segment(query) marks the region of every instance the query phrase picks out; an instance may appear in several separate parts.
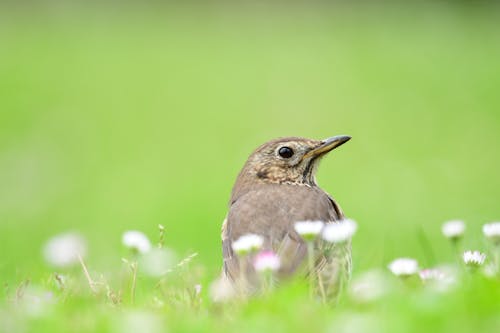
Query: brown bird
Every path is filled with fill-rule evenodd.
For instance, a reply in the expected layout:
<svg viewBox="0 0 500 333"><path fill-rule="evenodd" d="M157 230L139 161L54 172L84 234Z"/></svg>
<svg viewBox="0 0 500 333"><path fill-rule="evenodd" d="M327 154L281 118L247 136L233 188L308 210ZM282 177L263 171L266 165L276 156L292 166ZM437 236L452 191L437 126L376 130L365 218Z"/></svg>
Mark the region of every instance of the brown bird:
<svg viewBox="0 0 500 333"><path fill-rule="evenodd" d="M242 265L233 250L232 245L238 238L246 234L260 234L264 239L263 249L273 251L279 255L281 263L277 276L281 278L291 276L303 266L307 255L307 245L294 229L295 223L299 221L321 221L331 223L344 219L344 214L334 199L316 184L315 176L319 162L323 156L349 140L350 136L335 136L322 141L295 137L281 138L270 141L257 148L250 156L238 176L232 191L229 206L229 211L222 227L223 273L233 284L243 280L247 283L247 293L258 288L258 280L256 272L250 263L252 258L248 257L241 260L247 260L248 264ZM313 274L322 280L322 293L333 297L338 293L342 277L350 274L351 260L350 243L346 243L342 249L332 249L332 245L318 237L315 241L314 271L305 274ZM244 272L240 271L244 266Z"/></svg>

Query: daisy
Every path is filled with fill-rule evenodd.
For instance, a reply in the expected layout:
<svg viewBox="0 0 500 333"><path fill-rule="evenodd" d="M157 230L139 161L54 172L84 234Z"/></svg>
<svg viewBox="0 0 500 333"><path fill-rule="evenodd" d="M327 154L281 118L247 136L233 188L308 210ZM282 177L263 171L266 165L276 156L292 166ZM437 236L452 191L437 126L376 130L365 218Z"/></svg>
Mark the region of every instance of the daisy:
<svg viewBox="0 0 500 333"><path fill-rule="evenodd" d="M139 231L132 230L130 231L126 231L122 236L122 242L124 246L132 250L142 254L148 252L151 248L151 244L147 236L143 233Z"/></svg>
<svg viewBox="0 0 500 333"><path fill-rule="evenodd" d="M254 234L247 234L242 236L232 243L232 249L239 255L245 255L254 252L258 251L262 246L264 242L264 238L262 236Z"/></svg>
<svg viewBox="0 0 500 333"><path fill-rule="evenodd" d="M316 237L322 230L324 225L324 221L299 221L294 224L294 228L297 233L307 241L313 241Z"/></svg>
<svg viewBox="0 0 500 333"><path fill-rule="evenodd" d="M225 302L230 300L234 298L237 294L233 284L226 277L222 276L216 280L210 285L209 292L211 299L215 302Z"/></svg>
<svg viewBox="0 0 500 333"><path fill-rule="evenodd" d="M377 300L381 298L389 292L390 286L386 276L383 272L377 270L373 270L364 273L357 277L350 283L348 291L350 296L356 301L362 303L371 302Z"/></svg>
<svg viewBox="0 0 500 333"><path fill-rule="evenodd" d="M465 224L463 221L459 220L452 220L447 222L442 225L442 232L444 236L452 240L456 240L462 237L464 233L465 229Z"/></svg>
<svg viewBox="0 0 500 333"><path fill-rule="evenodd" d="M172 270L175 264L176 260L176 254L171 250L167 248L163 247L164 248L154 248L149 251L145 252L139 259L139 263L140 271L146 275L152 277L160 277L164 275Z"/></svg>
<svg viewBox="0 0 500 333"><path fill-rule="evenodd" d="M259 272L270 272L278 270L280 267L280 260L279 256L272 251L263 251L258 254L257 255L253 263L255 270Z"/></svg>
<svg viewBox="0 0 500 333"><path fill-rule="evenodd" d="M444 272L439 269L435 268L426 268L428 269L423 269L419 271L419 275L421 279L423 282L438 281L442 280L446 277L445 276Z"/></svg>
<svg viewBox="0 0 500 333"><path fill-rule="evenodd" d="M500 244L500 222L490 222L492 223L485 224L482 229L485 236L487 238L493 242L495 244Z"/></svg>
<svg viewBox="0 0 500 333"><path fill-rule="evenodd" d="M388 266L389 269L394 275L403 277L407 277L416 274L418 271L418 263L415 259L409 258L400 258L393 260Z"/></svg>
<svg viewBox="0 0 500 333"><path fill-rule="evenodd" d="M463 254L463 260L466 265L470 267L477 267L482 266L486 258L485 254L478 251L465 251Z"/></svg>
<svg viewBox="0 0 500 333"><path fill-rule="evenodd" d="M357 225L355 221L350 219L345 219L335 223L330 223L325 226L322 233L322 236L324 240L334 243L340 243L344 242L348 240L353 236L357 229Z"/></svg>
<svg viewBox="0 0 500 333"><path fill-rule="evenodd" d="M85 257L87 251L87 247L85 239L80 234L72 232L62 233L49 239L46 243L43 249L43 255L45 259L50 265L58 267L65 267L70 266L79 262L79 257Z"/></svg>
<svg viewBox="0 0 500 333"><path fill-rule="evenodd" d="M423 269L419 271L419 275L422 282L433 289L439 292L445 292L451 289L456 286L457 282L458 274L455 267L451 266L442 266L438 267Z"/></svg>

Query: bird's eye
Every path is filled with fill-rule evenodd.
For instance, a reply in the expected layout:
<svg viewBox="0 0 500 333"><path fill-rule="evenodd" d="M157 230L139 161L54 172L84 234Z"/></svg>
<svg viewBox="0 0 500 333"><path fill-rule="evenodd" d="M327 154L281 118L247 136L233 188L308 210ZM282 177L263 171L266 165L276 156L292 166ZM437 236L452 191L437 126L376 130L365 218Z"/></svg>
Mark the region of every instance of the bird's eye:
<svg viewBox="0 0 500 333"><path fill-rule="evenodd" d="M286 147L281 147L278 152L279 155L283 158L289 158L293 156L294 152L291 148L284 146Z"/></svg>

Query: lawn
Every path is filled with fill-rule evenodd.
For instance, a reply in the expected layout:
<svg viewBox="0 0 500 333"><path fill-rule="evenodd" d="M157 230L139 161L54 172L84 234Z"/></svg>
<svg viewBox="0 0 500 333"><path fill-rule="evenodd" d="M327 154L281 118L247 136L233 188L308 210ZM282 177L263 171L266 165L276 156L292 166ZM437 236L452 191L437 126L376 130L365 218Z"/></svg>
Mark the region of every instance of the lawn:
<svg viewBox="0 0 500 333"><path fill-rule="evenodd" d="M496 6L427 4L413 5L264 5L94 5L55 2L21 7L2 5L0 20L0 278L5 291L0 299L0 332L132 331L138 326L145 331L282 332L423 332L492 332L500 330L500 280L485 277L479 272L463 271L455 288L444 292L392 277L386 266L397 257L415 257L422 268L456 262L456 252L441 232L442 223L451 219L464 219L467 228L459 250L490 250L481 230L482 224L500 219L500 178L498 174L500 131L500 11ZM334 309L309 300L307 289L299 280L268 295L224 305L211 302L208 288L221 270L220 230L234 180L249 154L261 143L279 136L300 136L320 139L339 134L348 134L354 138L322 161L317 182L336 199L348 216L359 223L353 241L354 279L374 270L383 276L389 290L377 300L362 303L345 294ZM192 260L159 279L146 277L139 265L134 303L131 294L131 269L122 259L131 257L120 241L125 230L142 230L155 244L159 238L158 224L165 226L164 245L176 254L177 262L197 252ZM45 261L41 251L47 239L66 231L79 233L88 242L85 263L93 279L103 282L96 296L91 292L81 266L54 268ZM199 295L189 294L197 283L203 287ZM58 275L67 279L61 286Z"/></svg>

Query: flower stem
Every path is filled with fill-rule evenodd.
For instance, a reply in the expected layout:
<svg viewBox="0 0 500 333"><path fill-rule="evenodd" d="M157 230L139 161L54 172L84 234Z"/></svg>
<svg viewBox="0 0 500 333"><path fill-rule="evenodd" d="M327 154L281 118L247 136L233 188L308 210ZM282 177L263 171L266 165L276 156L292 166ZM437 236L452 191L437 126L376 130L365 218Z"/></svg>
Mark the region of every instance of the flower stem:
<svg viewBox="0 0 500 333"><path fill-rule="evenodd" d="M314 245L312 241L308 241L307 244L308 264L308 271L310 282L310 287L309 285L311 299L312 298L314 297Z"/></svg>
<svg viewBox="0 0 500 333"><path fill-rule="evenodd" d="M321 295L323 304L324 303L326 303L326 294L321 273L319 270L317 273L318 283L319 288Z"/></svg>
<svg viewBox="0 0 500 333"><path fill-rule="evenodd" d="M132 276L131 295L131 304L133 304L135 303L135 299L136 281L137 277L138 263L136 262L132 262L130 266L130 267L132 271Z"/></svg>
<svg viewBox="0 0 500 333"><path fill-rule="evenodd" d="M265 271L260 274L262 286L262 293L264 294L268 294L271 292L273 285L273 276L272 271Z"/></svg>
<svg viewBox="0 0 500 333"><path fill-rule="evenodd" d="M493 250L493 258L495 271L497 278L499 278L500 280L500 244L495 244Z"/></svg>
<svg viewBox="0 0 500 333"><path fill-rule="evenodd" d="M248 282L246 277L247 271L247 257L242 255L239 259L240 272L239 281L239 287L242 299L243 298L244 298L246 294L248 285Z"/></svg>
<svg viewBox="0 0 500 333"><path fill-rule="evenodd" d="M462 267L463 270L464 265L462 257L462 255L459 244L459 240L457 239L452 239L451 242L453 254L454 254L458 267Z"/></svg>
<svg viewBox="0 0 500 333"><path fill-rule="evenodd" d="M273 288L273 276L272 272L269 272L268 275L268 286L267 286L269 293Z"/></svg>
<svg viewBox="0 0 500 333"><path fill-rule="evenodd" d="M158 225L159 230L160 238L159 236L158 248L160 248L160 249L164 247L165 233L165 229L163 225L161 224Z"/></svg>
<svg viewBox="0 0 500 333"><path fill-rule="evenodd" d="M91 277L89 272L84 262L82 257L79 255L78 254L78 258L81 265L86 278L90 288L93 294L96 295L97 293L97 291L95 287L95 283Z"/></svg>

